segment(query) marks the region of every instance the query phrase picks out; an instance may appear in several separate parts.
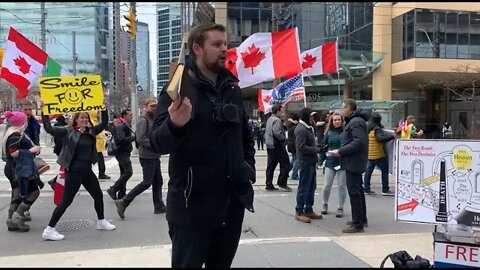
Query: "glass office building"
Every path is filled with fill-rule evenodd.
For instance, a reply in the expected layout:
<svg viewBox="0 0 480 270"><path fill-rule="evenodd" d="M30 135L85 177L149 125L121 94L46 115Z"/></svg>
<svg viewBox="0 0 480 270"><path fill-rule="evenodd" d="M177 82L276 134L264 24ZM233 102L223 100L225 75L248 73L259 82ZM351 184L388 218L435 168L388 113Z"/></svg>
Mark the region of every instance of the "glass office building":
<svg viewBox="0 0 480 270"><path fill-rule="evenodd" d="M45 2L45 8L46 52L61 65L73 72L74 49L76 53L76 73L81 74L90 74L97 73L101 74L104 80L108 80L109 73L108 68L107 40L108 30L108 9L104 1L93 5L89 3L75 2ZM6 39L10 26L14 28L29 39L41 47L41 3L28 2L24 3L15 2L7 3L3 1L0 5L0 46L4 48ZM73 32L75 32L75 49L73 45Z"/></svg>
<svg viewBox="0 0 480 270"><path fill-rule="evenodd" d="M168 82L170 63L178 58L181 47L181 15L179 3L173 3L170 5L161 5L157 6L157 21L158 25L157 29L158 43L158 61L157 65L158 69L157 76L157 97L161 90Z"/></svg>

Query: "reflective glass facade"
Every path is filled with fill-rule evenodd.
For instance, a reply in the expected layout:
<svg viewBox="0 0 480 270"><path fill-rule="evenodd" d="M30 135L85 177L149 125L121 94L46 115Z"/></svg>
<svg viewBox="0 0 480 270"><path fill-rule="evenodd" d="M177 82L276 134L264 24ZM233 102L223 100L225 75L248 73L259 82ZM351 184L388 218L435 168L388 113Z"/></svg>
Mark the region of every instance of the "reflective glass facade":
<svg viewBox="0 0 480 270"><path fill-rule="evenodd" d="M77 74L84 73L92 74L98 72L102 74L104 80L108 78L108 59L106 43L108 30L108 10L104 3L97 3L93 6L91 3L73 2L45 2L46 18L46 50L48 54L60 64L71 71L73 70L73 43L72 34L74 30L76 34L76 51L77 57L76 68ZM31 2L21 3L8 3L4 2L0 4L0 47L4 48L6 39L10 26L13 27L29 39L41 47L41 10L39 2L35 3Z"/></svg>
<svg viewBox="0 0 480 270"><path fill-rule="evenodd" d="M427 9L415 9L393 19L393 38L398 42L394 42L392 49L393 62L414 58L432 58L467 59L480 59L480 14L476 12L439 10Z"/></svg>
<svg viewBox="0 0 480 270"><path fill-rule="evenodd" d="M157 8L158 38L158 60L157 67L158 65L157 80L157 94L168 82L169 69L170 63L178 58L181 47L181 16L180 7L177 3L167 6L162 5Z"/></svg>

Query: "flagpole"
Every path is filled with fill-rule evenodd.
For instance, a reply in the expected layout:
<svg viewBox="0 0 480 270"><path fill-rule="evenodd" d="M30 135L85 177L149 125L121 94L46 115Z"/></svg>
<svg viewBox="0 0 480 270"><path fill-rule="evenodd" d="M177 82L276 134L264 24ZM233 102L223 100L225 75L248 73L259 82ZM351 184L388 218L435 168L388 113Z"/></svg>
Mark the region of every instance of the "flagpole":
<svg viewBox="0 0 480 270"><path fill-rule="evenodd" d="M337 84L338 90L337 88L338 94L338 98L339 102L341 99L340 95L341 97L340 81L339 64L338 46L338 37L337 35L336 42L336 51L337 67Z"/></svg>
<svg viewBox="0 0 480 270"><path fill-rule="evenodd" d="M301 76L302 78L302 84L304 87L304 92L303 90L304 98L304 105L305 109L307 107L306 100L306 87L305 87L303 74L303 72Z"/></svg>

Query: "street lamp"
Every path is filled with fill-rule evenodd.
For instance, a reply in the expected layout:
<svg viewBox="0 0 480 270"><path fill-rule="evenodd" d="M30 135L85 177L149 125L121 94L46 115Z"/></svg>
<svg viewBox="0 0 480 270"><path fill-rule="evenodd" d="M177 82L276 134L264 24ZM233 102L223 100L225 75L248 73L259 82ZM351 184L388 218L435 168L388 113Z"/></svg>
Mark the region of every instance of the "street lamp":
<svg viewBox="0 0 480 270"><path fill-rule="evenodd" d="M420 31L424 33L426 36L429 43L431 47L432 52L432 56L434 59L435 55L435 48L430 38L428 33L423 29L419 28L417 28L416 31Z"/></svg>

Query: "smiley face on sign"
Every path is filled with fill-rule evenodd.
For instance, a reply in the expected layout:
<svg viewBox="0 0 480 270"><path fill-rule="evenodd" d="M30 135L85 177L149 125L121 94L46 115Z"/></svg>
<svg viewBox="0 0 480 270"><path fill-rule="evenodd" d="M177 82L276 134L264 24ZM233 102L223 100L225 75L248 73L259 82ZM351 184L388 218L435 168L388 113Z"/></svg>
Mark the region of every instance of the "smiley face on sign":
<svg viewBox="0 0 480 270"><path fill-rule="evenodd" d="M81 92L78 89L74 88L69 88L65 93L65 99L68 103L73 104L77 104L83 101L83 96Z"/></svg>

